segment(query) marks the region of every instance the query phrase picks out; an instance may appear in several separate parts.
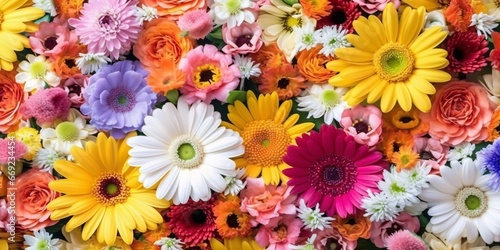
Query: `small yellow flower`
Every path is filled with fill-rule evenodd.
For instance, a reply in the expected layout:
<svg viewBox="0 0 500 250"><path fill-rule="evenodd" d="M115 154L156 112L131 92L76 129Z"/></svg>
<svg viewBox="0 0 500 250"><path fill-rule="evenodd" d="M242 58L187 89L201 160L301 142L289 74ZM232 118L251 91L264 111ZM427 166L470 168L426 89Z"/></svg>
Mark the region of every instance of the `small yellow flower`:
<svg viewBox="0 0 500 250"><path fill-rule="evenodd" d="M41 148L42 147L41 143L41 139L38 130L31 128L27 127L23 127L18 130L14 132L8 134L8 137L12 136L16 139L23 142L28 148L28 152L25 154L23 158L28 161L31 161L36 154Z"/></svg>
<svg viewBox="0 0 500 250"><path fill-rule="evenodd" d="M395 165L396 163L396 168L398 172L402 170L403 169L410 169L414 167L417 163L419 159L419 154L413 151L411 147L404 146L400 148L398 152L394 153L391 160Z"/></svg>

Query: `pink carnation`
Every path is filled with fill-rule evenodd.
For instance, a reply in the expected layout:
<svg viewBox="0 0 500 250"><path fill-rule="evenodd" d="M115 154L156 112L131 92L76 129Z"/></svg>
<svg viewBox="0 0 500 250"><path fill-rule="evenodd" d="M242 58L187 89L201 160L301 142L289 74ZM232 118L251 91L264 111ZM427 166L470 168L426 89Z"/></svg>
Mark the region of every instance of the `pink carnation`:
<svg viewBox="0 0 500 250"><path fill-rule="evenodd" d="M71 107L78 108L84 103L85 99L83 94L85 90L85 89L88 85L89 79L89 77L84 75L77 75L67 79L63 82L61 87L65 90L71 102Z"/></svg>
<svg viewBox="0 0 500 250"><path fill-rule="evenodd" d="M22 142L17 140L12 140L7 138L5 139L0 139L0 165L5 164L12 161L8 158L10 158L14 157L16 161L20 160L26 153L28 150L27 146Z"/></svg>
<svg viewBox="0 0 500 250"><path fill-rule="evenodd" d="M414 232L418 232L420 227L420 223L417 217L411 215L405 212L400 213L393 221L372 222L370 240L379 248L384 248L387 241L387 238L397 231L405 229Z"/></svg>
<svg viewBox="0 0 500 250"><path fill-rule="evenodd" d="M353 0L353 2L358 4L361 8L364 11L369 14L372 14L378 11L383 11L386 5L390 2L392 2L397 9L400 5L400 0Z"/></svg>
<svg viewBox="0 0 500 250"><path fill-rule="evenodd" d="M66 22L62 22L56 20L50 23L46 22L39 23L39 29L35 32L29 38L29 42L31 47L33 51L39 54L47 56L54 56L60 54L64 48L77 43L78 37L74 31L70 31L68 27Z"/></svg>
<svg viewBox="0 0 500 250"><path fill-rule="evenodd" d="M269 224L265 226L261 226L255 237L255 239L261 247L268 247L265 249L282 250L289 250L289 244L295 244L298 238L301 231L303 224L300 219L299 219L294 216L284 216L282 217L277 217L272 219Z"/></svg>
<svg viewBox="0 0 500 250"><path fill-rule="evenodd" d="M364 106L359 105L349 109L344 110L341 116L340 124L344 129L346 133L354 137L355 141L361 144L364 144L371 147L378 143L381 139L382 127L382 113L378 107L372 105Z"/></svg>
<svg viewBox="0 0 500 250"><path fill-rule="evenodd" d="M179 91L185 96L187 104L191 104L199 100L209 104L214 98L222 102L226 102L229 92L237 87L240 79L241 73L237 65L233 64L232 57L219 51L214 45L207 44L203 46L199 46L188 52L184 58L182 58L179 64L179 69L186 74L186 82Z"/></svg>
<svg viewBox="0 0 500 250"><path fill-rule="evenodd" d="M387 239L387 243L386 245L388 250L427 250L428 248L425 242L418 236L414 234L407 230L402 230L397 232L392 235Z"/></svg>
<svg viewBox="0 0 500 250"><path fill-rule="evenodd" d="M293 204L297 196L290 195L291 188L284 186L265 185L263 178L247 178L247 182L246 189L243 190L240 195L241 201L241 210L244 212L248 212L253 218L251 222L253 226L257 226L259 223L263 225L269 224L271 219L275 218L281 215L296 215L296 208Z"/></svg>
<svg viewBox="0 0 500 250"><path fill-rule="evenodd" d="M7 206L6 199L0 199L0 228L6 229L5 230L6 232L8 228L8 224L10 220L10 216L8 212L8 208Z"/></svg>
<svg viewBox="0 0 500 250"><path fill-rule="evenodd" d="M187 35L195 39L201 39L205 37L209 33L210 33L213 27L213 22L210 14L203 10L191 10L184 13L179 19L177 23L179 27L183 32L187 32Z"/></svg>
<svg viewBox="0 0 500 250"><path fill-rule="evenodd" d="M251 24L244 22L239 26L236 26L232 28L228 28L227 25L223 25L222 32L223 40L227 45L222 48L223 52L234 55L239 54L256 53L262 46L263 42L260 38L262 30L256 22Z"/></svg>
<svg viewBox="0 0 500 250"><path fill-rule="evenodd" d="M20 111L26 120L27 119L34 117L40 126L49 125L56 119L65 119L69 113L71 102L67 95L66 91L60 88L50 88L48 89L39 90L24 103L22 105Z"/></svg>

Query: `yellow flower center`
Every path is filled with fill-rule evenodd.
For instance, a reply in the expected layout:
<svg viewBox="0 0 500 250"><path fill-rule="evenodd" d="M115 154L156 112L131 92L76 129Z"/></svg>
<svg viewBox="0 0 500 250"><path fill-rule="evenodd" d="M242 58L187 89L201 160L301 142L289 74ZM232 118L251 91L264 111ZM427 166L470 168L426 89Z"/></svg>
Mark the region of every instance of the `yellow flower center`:
<svg viewBox="0 0 500 250"><path fill-rule="evenodd" d="M104 172L96 180L93 185L92 192L97 201L101 204L107 206L112 206L118 203L122 203L126 202L130 194L130 188L126 186L126 182L125 178L121 175L117 173L113 172Z"/></svg>
<svg viewBox="0 0 500 250"><path fill-rule="evenodd" d="M415 63L415 59L413 54L410 49L403 45L398 43L392 43L392 42L384 45L375 52L373 58L374 67L377 74L383 79L387 80L391 82L396 82L403 81L409 78L412 74Z"/></svg>
<svg viewBox="0 0 500 250"><path fill-rule="evenodd" d="M340 97L338 93L337 92L333 90L328 89L324 91L323 91L321 95L321 100L324 105L329 107L333 107L337 105L340 101Z"/></svg>
<svg viewBox="0 0 500 250"><path fill-rule="evenodd" d="M45 62L35 62L31 64L29 71L31 75L35 78L40 79L44 77L45 77L47 70L47 66Z"/></svg>
<svg viewBox="0 0 500 250"><path fill-rule="evenodd" d="M396 128L401 129L412 129L416 127L420 124L420 120L419 117L411 112L398 111L393 117L392 115L392 123Z"/></svg>
<svg viewBox="0 0 500 250"><path fill-rule="evenodd" d="M64 141L75 141L79 139L79 130L76 125L72 122L65 121L57 125L55 129L56 131L56 136L59 140Z"/></svg>
<svg viewBox="0 0 500 250"><path fill-rule="evenodd" d="M217 83L221 78L222 77L221 72L219 68L212 64L204 64L202 65L197 67L194 74L194 81L196 88L200 89L204 89L212 84Z"/></svg>
<svg viewBox="0 0 500 250"><path fill-rule="evenodd" d="M250 164L254 164L262 166L275 166L282 163L282 158L286 151L287 146L291 143L291 138L282 124L278 124L270 120L259 120L248 123L244 128L242 133L243 143L245 147L245 158Z"/></svg>

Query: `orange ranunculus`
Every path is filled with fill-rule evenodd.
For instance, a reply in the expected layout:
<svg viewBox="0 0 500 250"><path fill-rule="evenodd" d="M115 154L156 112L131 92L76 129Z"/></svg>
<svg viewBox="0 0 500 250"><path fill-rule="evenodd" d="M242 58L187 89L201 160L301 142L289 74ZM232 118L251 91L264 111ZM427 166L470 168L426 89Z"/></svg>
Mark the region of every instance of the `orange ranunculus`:
<svg viewBox="0 0 500 250"><path fill-rule="evenodd" d="M327 83L328 79L334 76L336 73L328 69L325 66L326 63L333 60L333 57L328 57L321 53L319 53L322 47L321 46L317 46L309 50L304 50L299 53L297 57L297 66L299 71L309 82L316 83Z"/></svg>
<svg viewBox="0 0 500 250"><path fill-rule="evenodd" d="M178 20L180 16L182 16L186 12L190 10L200 9L204 9L208 6L206 5L207 1L205 0L140 0L140 6L143 4L156 8L160 17L164 17L170 20Z"/></svg>
<svg viewBox="0 0 500 250"><path fill-rule="evenodd" d="M360 238L369 239L370 237L371 222L369 218L364 216L364 212L358 210L355 215L350 215L345 218L343 218L337 215L334 216L335 220L332 223L333 228L337 229L340 235L345 239L349 241L356 241Z"/></svg>
<svg viewBox="0 0 500 250"><path fill-rule="evenodd" d="M0 71L0 132L6 134L13 131L17 130L21 121L21 115L19 109L22 103L28 98L28 93L23 92L23 86L15 82L15 74L18 72L10 71L12 72Z"/></svg>
<svg viewBox="0 0 500 250"><path fill-rule="evenodd" d="M462 81L453 81L441 87L437 92L433 102L431 111L423 117L429 121L429 135L447 146L455 146L463 142L477 143L486 139L488 135L488 126L491 120L496 105L488 98L487 90L481 85L474 83Z"/></svg>
<svg viewBox="0 0 500 250"><path fill-rule="evenodd" d="M160 68L163 60L167 60L174 59L175 64L178 64L179 60L193 47L193 43L189 38L180 36L182 32L176 24L175 22L167 20L164 18L158 18L160 19L155 19L148 23L140 34L137 42L133 49L133 53L140 61L145 68Z"/></svg>
<svg viewBox="0 0 500 250"><path fill-rule="evenodd" d="M48 184L55 179L53 175L47 172L42 172L35 167L19 176L16 180L15 184L15 188L17 188L16 197L16 218L18 223L23 229L34 230L38 230L56 224L57 222L50 219L50 216L52 212L46 209L47 204L56 198L60 196L60 194L50 189Z"/></svg>

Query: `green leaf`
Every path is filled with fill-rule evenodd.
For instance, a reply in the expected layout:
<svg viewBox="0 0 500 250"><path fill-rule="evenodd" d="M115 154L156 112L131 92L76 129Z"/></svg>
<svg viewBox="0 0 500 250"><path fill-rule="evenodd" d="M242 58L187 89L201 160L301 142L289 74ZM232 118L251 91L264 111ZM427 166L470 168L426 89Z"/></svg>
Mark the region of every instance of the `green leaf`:
<svg viewBox="0 0 500 250"><path fill-rule="evenodd" d="M179 91L176 89L168 91L166 96L168 101L174 104L175 105L176 105L179 98Z"/></svg>
<svg viewBox="0 0 500 250"><path fill-rule="evenodd" d="M245 101L246 103L246 91L234 90L229 92L229 95L226 101L228 102L226 103L234 104L235 101L238 100L244 103Z"/></svg>

